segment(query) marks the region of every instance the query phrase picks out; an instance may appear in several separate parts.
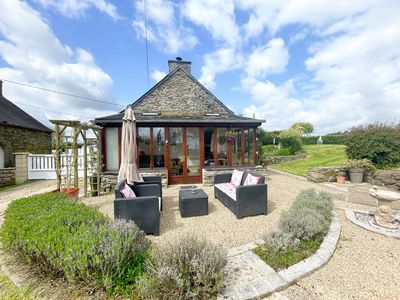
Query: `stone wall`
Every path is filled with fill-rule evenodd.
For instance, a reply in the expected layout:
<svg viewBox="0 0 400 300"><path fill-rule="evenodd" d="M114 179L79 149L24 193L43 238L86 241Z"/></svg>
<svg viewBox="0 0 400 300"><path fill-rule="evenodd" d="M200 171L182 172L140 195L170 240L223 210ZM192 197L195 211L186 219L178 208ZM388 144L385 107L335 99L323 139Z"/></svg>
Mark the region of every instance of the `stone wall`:
<svg viewBox="0 0 400 300"><path fill-rule="evenodd" d="M344 167L337 167L333 166L331 167L321 167L309 168L307 174L307 180L309 181L318 183L323 182L336 182L336 176L346 174L347 177L347 169Z"/></svg>
<svg viewBox="0 0 400 300"><path fill-rule="evenodd" d="M101 183L102 191L105 192L109 192L114 191L115 186L117 182L118 173L112 172L105 172L101 174ZM165 188L168 184L168 176L167 169L140 169L139 171L142 176L161 176L162 178L162 183Z"/></svg>
<svg viewBox="0 0 400 300"><path fill-rule="evenodd" d="M214 185L214 176L218 174L223 174L232 173L234 169L235 168L207 168L203 169L203 185L207 185L209 186ZM255 167L239 167L236 169L244 170L248 169L252 170L256 173L258 173L262 175L266 175L267 171L267 169L263 167L259 166Z"/></svg>
<svg viewBox="0 0 400 300"><path fill-rule="evenodd" d="M3 168L5 169L0 169L0 187L10 185L15 184L15 168Z"/></svg>
<svg viewBox="0 0 400 300"><path fill-rule="evenodd" d="M368 175L367 181L372 184L377 185L384 186L395 189L400 190L400 170L377 170L373 175L369 176Z"/></svg>
<svg viewBox="0 0 400 300"><path fill-rule="evenodd" d="M378 170L374 171L372 170L364 173L364 181L374 185L385 186L389 188L396 189L400 190L400 170ZM338 175L345 173L346 175L346 180L349 180L347 169L344 167L318 167L314 168L309 168L307 174L307 180L318 183L323 182L335 182Z"/></svg>
<svg viewBox="0 0 400 300"><path fill-rule="evenodd" d="M161 111L162 114L175 115L177 116L188 115L192 116L197 114L202 116L206 113L214 113L227 114L230 112L221 105L215 100L209 107L209 101L207 101L209 95L206 90L194 81L183 71L179 69L175 74L166 81L160 85L143 100L134 107L134 110L141 112Z"/></svg>
<svg viewBox="0 0 400 300"><path fill-rule="evenodd" d="M306 158L306 155L302 154L304 155L299 155L281 156L266 156L264 159L264 161L267 165L272 164L276 164L289 161L297 160Z"/></svg>
<svg viewBox="0 0 400 300"><path fill-rule="evenodd" d="M4 151L4 167L15 167L14 152L29 152L33 154L51 154L51 132L48 132L33 130L17 127L0 124L0 145Z"/></svg>

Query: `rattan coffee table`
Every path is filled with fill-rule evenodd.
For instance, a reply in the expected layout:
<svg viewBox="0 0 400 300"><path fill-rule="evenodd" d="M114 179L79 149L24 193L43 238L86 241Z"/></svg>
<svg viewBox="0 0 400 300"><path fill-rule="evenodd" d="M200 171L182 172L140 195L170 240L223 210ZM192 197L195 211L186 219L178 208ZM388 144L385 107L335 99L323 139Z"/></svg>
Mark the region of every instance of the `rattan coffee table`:
<svg viewBox="0 0 400 300"><path fill-rule="evenodd" d="M180 214L182 218L188 217L208 215L208 195L201 189L187 190L179 190L179 208Z"/></svg>

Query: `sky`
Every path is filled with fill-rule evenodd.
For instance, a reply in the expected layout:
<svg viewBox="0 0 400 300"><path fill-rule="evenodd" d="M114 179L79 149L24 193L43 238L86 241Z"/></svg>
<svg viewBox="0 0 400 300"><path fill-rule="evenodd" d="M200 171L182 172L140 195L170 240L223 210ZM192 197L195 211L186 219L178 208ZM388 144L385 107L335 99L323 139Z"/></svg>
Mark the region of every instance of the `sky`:
<svg viewBox="0 0 400 300"><path fill-rule="evenodd" d="M116 113L137 99L168 73L167 61L178 56L192 63L192 74L235 113L266 120L263 126L266 130L284 129L298 121L312 122L317 134L339 132L357 125L376 122L399 122L400 116L400 1L396 0L330 0L183 0L179 1L159 0L34 0L26 1L9 0L0 2L0 78L96 99L103 99L106 103L81 99L30 88L4 81L3 94L10 100L48 126L48 119L74 119L87 120ZM145 22L147 26L148 72L147 71Z"/></svg>

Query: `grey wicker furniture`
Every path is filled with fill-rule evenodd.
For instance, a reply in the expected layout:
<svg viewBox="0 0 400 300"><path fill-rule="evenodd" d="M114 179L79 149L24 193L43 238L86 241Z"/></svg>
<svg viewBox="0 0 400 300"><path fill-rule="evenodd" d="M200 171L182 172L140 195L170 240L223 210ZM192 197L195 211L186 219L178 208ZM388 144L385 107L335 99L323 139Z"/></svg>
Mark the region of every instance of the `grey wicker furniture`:
<svg viewBox="0 0 400 300"><path fill-rule="evenodd" d="M248 216L268 213L267 202L267 185L265 182L265 176L259 175L246 170L244 174L240 185L236 187L229 186L231 181L232 173L224 174L217 174L214 178L214 197L221 201L221 202L235 214L238 219ZM260 176L260 183L253 185L248 185L244 186L243 184L246 178L249 173L255 176ZM227 185L230 190L226 189Z"/></svg>
<svg viewBox="0 0 400 300"><path fill-rule="evenodd" d="M159 187L160 194L161 200L161 210L162 212L163 204L162 197L163 199L162 192L162 177L160 176L143 176L143 182L135 182L135 185L142 185L153 184L157 184Z"/></svg>
<svg viewBox="0 0 400 300"><path fill-rule="evenodd" d="M114 217L117 219L131 220L142 230L147 234L151 233L158 236L160 232L160 210L161 202L159 186L158 184L148 184L131 186L137 197L131 198L123 198L120 191L125 185L126 181L122 181L116 184L115 190L114 211Z"/></svg>
<svg viewBox="0 0 400 300"><path fill-rule="evenodd" d="M208 195L201 189L193 189L195 190L187 189L183 189L179 191L179 208L180 214L182 218L188 217L208 215Z"/></svg>

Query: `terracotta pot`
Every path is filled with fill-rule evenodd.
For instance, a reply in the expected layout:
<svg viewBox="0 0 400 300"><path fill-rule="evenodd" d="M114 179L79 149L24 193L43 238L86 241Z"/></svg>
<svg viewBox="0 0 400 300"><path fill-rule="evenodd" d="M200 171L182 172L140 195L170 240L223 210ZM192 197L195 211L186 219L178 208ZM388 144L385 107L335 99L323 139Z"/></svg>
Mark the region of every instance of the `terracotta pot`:
<svg viewBox="0 0 400 300"><path fill-rule="evenodd" d="M346 183L345 182L345 176L337 176L336 179L337 179L337 183L342 184Z"/></svg>
<svg viewBox="0 0 400 300"><path fill-rule="evenodd" d="M77 198L79 193L79 188L65 188L61 190L61 192L68 196L73 198ZM58 189L54 190L53 189L52 193L60 192L60 190Z"/></svg>

